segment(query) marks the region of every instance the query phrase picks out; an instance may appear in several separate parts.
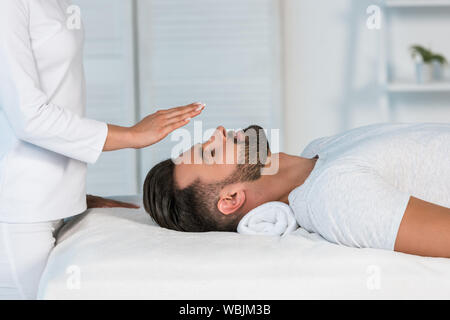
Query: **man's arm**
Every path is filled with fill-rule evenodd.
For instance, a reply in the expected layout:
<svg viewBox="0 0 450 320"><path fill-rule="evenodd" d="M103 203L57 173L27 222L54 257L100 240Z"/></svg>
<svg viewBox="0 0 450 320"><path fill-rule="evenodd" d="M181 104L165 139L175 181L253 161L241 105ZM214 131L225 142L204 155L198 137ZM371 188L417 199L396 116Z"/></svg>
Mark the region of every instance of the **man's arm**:
<svg viewBox="0 0 450 320"><path fill-rule="evenodd" d="M400 252L417 255L433 257L443 257L450 258L450 208L443 207L414 197L411 197L401 222L395 244L394 250Z"/></svg>

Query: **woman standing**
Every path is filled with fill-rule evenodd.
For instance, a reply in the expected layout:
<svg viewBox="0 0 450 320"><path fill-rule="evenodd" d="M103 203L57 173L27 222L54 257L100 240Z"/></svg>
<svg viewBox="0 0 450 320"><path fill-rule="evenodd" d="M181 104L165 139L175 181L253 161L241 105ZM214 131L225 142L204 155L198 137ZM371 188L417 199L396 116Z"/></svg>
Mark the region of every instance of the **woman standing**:
<svg viewBox="0 0 450 320"><path fill-rule="evenodd" d="M137 124L129 128L116 126L85 118L85 84L82 55L83 43L83 28L67 29L67 9L70 4L68 0L0 0L0 299L32 299L36 297L39 280L54 244L53 232L62 219L86 211L87 201L85 190L86 164L96 162L101 152L129 148L143 148L158 142L174 130L188 123L191 118L200 114L204 107L201 103L160 111L145 118ZM112 205L106 200L92 196L89 201L97 206ZM119 206L127 204L112 203Z"/></svg>

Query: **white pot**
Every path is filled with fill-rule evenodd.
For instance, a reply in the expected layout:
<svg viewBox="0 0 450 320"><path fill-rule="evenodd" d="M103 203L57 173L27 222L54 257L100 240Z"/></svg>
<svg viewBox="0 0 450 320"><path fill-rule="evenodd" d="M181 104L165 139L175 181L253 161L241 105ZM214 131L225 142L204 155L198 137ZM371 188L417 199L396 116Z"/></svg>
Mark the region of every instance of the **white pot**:
<svg viewBox="0 0 450 320"><path fill-rule="evenodd" d="M415 64L416 72L416 82L420 84L424 83L428 83L432 81L433 79L433 69L431 64L426 64L421 62Z"/></svg>
<svg viewBox="0 0 450 320"><path fill-rule="evenodd" d="M443 78L443 68L442 64L441 64L437 61L433 61L431 65L432 69L432 73L433 79L437 81L441 81Z"/></svg>

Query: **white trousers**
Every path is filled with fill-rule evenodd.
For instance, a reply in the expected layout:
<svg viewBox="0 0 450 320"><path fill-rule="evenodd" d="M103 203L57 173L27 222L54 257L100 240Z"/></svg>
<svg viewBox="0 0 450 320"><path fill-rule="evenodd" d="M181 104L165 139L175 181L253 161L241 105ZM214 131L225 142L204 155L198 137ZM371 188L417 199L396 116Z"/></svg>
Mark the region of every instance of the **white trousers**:
<svg viewBox="0 0 450 320"><path fill-rule="evenodd" d="M0 223L0 300L23 299L35 299L37 294L40 279L46 265L48 257L55 244L55 235L58 229L63 224L62 220L48 222L24 224L20 224Z"/></svg>

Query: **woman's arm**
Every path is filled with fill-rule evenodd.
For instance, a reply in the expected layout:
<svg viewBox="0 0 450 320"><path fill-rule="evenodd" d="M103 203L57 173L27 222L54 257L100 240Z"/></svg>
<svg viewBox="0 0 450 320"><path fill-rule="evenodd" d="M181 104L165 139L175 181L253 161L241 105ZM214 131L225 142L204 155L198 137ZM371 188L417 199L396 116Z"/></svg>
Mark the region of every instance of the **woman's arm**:
<svg viewBox="0 0 450 320"><path fill-rule="evenodd" d="M450 208L443 207L414 197L411 197L405 212L398 232L394 249L396 251L417 255L433 257L443 257L450 258Z"/></svg>
<svg viewBox="0 0 450 320"><path fill-rule="evenodd" d="M101 153L107 134L107 125L102 122L84 118L61 105L52 104L49 97L42 89L31 42L29 2L25 0L0 0L0 105L17 138L40 147L83 162L94 163Z"/></svg>

